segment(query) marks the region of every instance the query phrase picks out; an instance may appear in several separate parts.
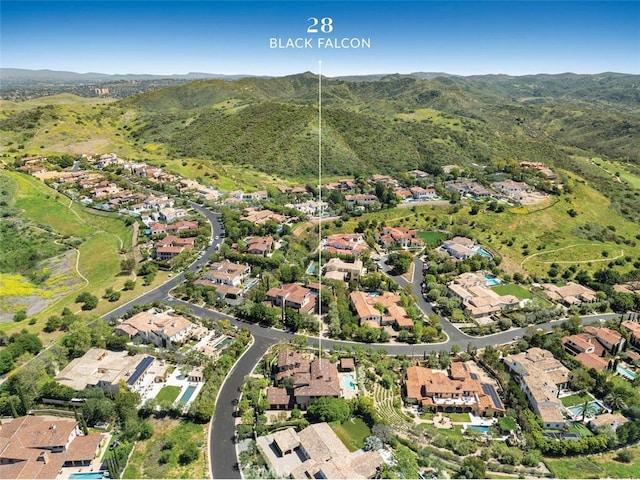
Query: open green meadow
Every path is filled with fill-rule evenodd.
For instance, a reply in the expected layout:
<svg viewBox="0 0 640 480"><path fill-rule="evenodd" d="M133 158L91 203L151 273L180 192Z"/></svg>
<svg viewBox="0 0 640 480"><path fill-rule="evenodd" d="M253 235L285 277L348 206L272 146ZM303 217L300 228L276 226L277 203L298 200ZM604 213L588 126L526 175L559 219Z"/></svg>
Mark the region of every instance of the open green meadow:
<svg viewBox="0 0 640 480"><path fill-rule="evenodd" d="M74 303L76 296L86 290L100 298L109 287L119 290L131 276L119 276L122 253L130 251L132 244L132 227L126 225L117 214L95 211L71 202L68 198L51 189L34 177L3 170L0 175L11 191L10 205L20 211L20 216L34 225L40 231L49 233L52 243L70 239L76 242L77 251L67 250L66 260L68 264L64 269L65 280L58 274L51 276L41 285L35 285L23 276L12 274L2 274L2 291L11 296L36 295L46 300L56 294L56 299L35 317L38 323L27 328L36 331L41 330L47 317L67 307L74 311L79 311L79 305ZM93 314L106 313L117 305L137 297L142 291L140 280L135 290L123 292L119 303L111 303L101 299ZM0 330L7 331L25 327L25 322L16 323L0 323ZM154 283L155 286L167 278L166 272L159 272ZM66 293L61 279L67 281Z"/></svg>

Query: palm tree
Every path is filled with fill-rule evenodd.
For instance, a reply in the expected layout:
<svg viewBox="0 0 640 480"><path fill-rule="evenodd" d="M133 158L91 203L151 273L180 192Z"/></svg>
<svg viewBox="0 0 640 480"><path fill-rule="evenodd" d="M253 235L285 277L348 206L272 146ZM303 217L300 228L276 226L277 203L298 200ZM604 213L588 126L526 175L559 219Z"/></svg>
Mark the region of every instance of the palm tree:
<svg viewBox="0 0 640 480"><path fill-rule="evenodd" d="M625 403L624 396L619 392L610 392L605 398L606 403L614 410L622 410L627 408L626 401Z"/></svg>

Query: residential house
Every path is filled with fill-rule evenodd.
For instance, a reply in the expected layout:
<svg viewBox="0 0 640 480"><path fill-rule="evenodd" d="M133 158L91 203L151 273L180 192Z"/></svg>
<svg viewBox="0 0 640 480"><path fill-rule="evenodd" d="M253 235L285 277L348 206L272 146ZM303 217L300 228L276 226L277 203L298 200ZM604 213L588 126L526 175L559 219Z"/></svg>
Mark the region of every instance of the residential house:
<svg viewBox="0 0 640 480"><path fill-rule="evenodd" d="M557 178L556 174L549 168L545 166L542 162L520 162L520 167L527 169L534 169L539 172L549 180L553 180Z"/></svg>
<svg viewBox="0 0 640 480"><path fill-rule="evenodd" d="M349 254L357 256L367 247L363 234L335 234L327 237L324 243L323 250L333 253L338 253Z"/></svg>
<svg viewBox="0 0 640 480"><path fill-rule="evenodd" d="M404 227L384 227L381 232L376 232L375 238L377 242L384 246L386 248L396 247L403 248L419 248L424 246L424 242L417 235L417 231Z"/></svg>
<svg viewBox="0 0 640 480"><path fill-rule="evenodd" d="M628 320L621 323L621 327L630 333L630 344L640 349L640 322Z"/></svg>
<svg viewBox="0 0 640 480"><path fill-rule="evenodd" d="M308 201L294 204L286 204L285 207L295 209L307 215L314 216L318 216L320 212L324 212L328 210L329 206L327 202L323 201L322 202L311 200Z"/></svg>
<svg viewBox="0 0 640 480"><path fill-rule="evenodd" d="M522 200L524 197L523 193L530 192L534 190L534 188L523 182L519 182L509 179L502 181L493 183L492 186L495 190L513 199L518 200Z"/></svg>
<svg viewBox="0 0 640 480"><path fill-rule="evenodd" d="M292 284L285 284L280 287L274 287L268 290L266 295L267 300L271 302L273 306L282 306L290 308L297 311L312 311L316 305L316 297L312 295L310 289L297 284L290 283Z"/></svg>
<svg viewBox="0 0 640 480"><path fill-rule="evenodd" d="M243 215L240 220L248 221L256 225L262 225L269 221L271 221L277 224L281 224L286 222L286 218L285 216L267 209L264 209L252 207L243 210Z"/></svg>
<svg viewBox="0 0 640 480"><path fill-rule="evenodd" d="M607 426L611 427L615 431L620 426L628 422L629 421L625 416L620 413L611 413L607 412L596 416L589 419L588 424L589 428L596 430L595 429Z"/></svg>
<svg viewBox="0 0 640 480"><path fill-rule="evenodd" d="M331 258L325 265L325 277L330 279L343 280L347 279L352 280L358 280L363 272L363 264L362 260L357 259L352 263L346 262L339 258Z"/></svg>
<svg viewBox="0 0 640 480"><path fill-rule="evenodd" d="M445 241L438 249L440 251L447 254L455 260L463 260L479 254L480 245L473 240L466 237L457 236L449 240Z"/></svg>
<svg viewBox="0 0 640 480"><path fill-rule="evenodd" d="M373 204L379 201L378 196L371 194L355 194L353 195L345 195L345 201L349 204L353 206L358 205L368 205Z"/></svg>
<svg viewBox="0 0 640 480"><path fill-rule="evenodd" d="M542 418L543 428L554 429L563 429L567 423L562 412L562 404L558 397L560 390L565 388L568 384L570 371L555 358L551 352L537 347L533 347L522 353L506 356L503 360L508 370L515 379L526 396L534 412Z"/></svg>
<svg viewBox="0 0 640 480"><path fill-rule="evenodd" d="M267 398L271 408L300 408L304 409L315 400L322 397L339 397L341 393L340 381L336 364L332 363L327 359L317 359L310 360L304 359L296 352L286 350L279 353L277 367L276 382L281 382L284 378L291 377L288 388L273 387L267 391Z"/></svg>
<svg viewBox="0 0 640 480"><path fill-rule="evenodd" d="M472 273L468 272L460 275L453 280L447 283L450 294L460 299L465 309L472 318L477 319L494 315L506 309L517 308L520 304L520 300L513 295L500 295L486 286L486 280L483 273L479 272Z"/></svg>
<svg viewBox="0 0 640 480"><path fill-rule="evenodd" d="M266 256L271 253L274 241L273 236L269 236L265 237L254 237L249 240L246 245L246 253L253 255Z"/></svg>
<svg viewBox="0 0 640 480"><path fill-rule="evenodd" d="M130 355L127 351L116 352L98 348L91 348L83 356L73 360L55 376L56 382L78 391L88 388L100 388L111 394L116 394L123 382L129 390L138 390L141 385L161 381L167 368L164 363L149 355L143 354Z"/></svg>
<svg viewBox="0 0 640 480"><path fill-rule="evenodd" d="M498 414L504 414L505 408L493 385L486 383L482 383L477 374L473 373L466 362L452 362L447 373L417 366L407 368L405 383L406 400L410 403L419 403L423 408L439 412L468 412L480 416L492 416Z"/></svg>
<svg viewBox="0 0 640 480"><path fill-rule="evenodd" d="M382 327L392 325L397 329L407 329L413 327L413 321L402 306L401 300L401 296L388 292L383 292L378 295L372 295L365 292L355 291L350 294L350 302L358 317L361 325L365 324L374 328Z"/></svg>
<svg viewBox="0 0 640 480"><path fill-rule="evenodd" d="M582 303L590 303L596 301L596 292L589 288L573 282L569 282L564 286L558 286L551 284L543 284L542 286L546 294L549 299L565 304L566 306L579 305Z"/></svg>
<svg viewBox="0 0 640 480"><path fill-rule="evenodd" d="M45 156L31 156L29 157L25 157L22 159L23 163L23 165L35 165L46 162L49 158Z"/></svg>
<svg viewBox="0 0 640 480"><path fill-rule="evenodd" d="M128 319L122 321L115 329L116 334L125 334L131 338L138 337L149 343L152 343L159 347L164 347L174 344L181 344L190 338L196 327L196 325L183 316L171 313L161 312L157 312L154 310L148 310L136 314Z"/></svg>
<svg viewBox="0 0 640 480"><path fill-rule="evenodd" d="M256 442L258 447L270 468L275 472L278 478L312 479L317 478L344 479L360 479L375 478L384 460L378 451L366 451L350 452L333 430L327 423L320 423L310 425L298 433L292 427L264 436L258 437Z"/></svg>
<svg viewBox="0 0 640 480"><path fill-rule="evenodd" d="M425 188L417 186L409 189L413 199L416 201L423 201L432 200L438 198L435 188Z"/></svg>
<svg viewBox="0 0 640 480"><path fill-rule="evenodd" d="M210 266L210 270L202 275L201 280L205 280L215 285L230 285L236 287L244 283L249 276L251 270L249 266L230 262L231 261L226 260L219 262L215 262Z"/></svg>
<svg viewBox="0 0 640 480"><path fill-rule="evenodd" d="M178 221L178 222L171 224L156 223L151 226L150 229L152 235L156 234L177 233L196 230L198 229L198 221Z"/></svg>
<svg viewBox="0 0 640 480"><path fill-rule="evenodd" d="M63 468L90 466L100 451L104 437L100 432L82 435L77 421L73 419L60 418L45 415L41 416L30 415L3 421L0 425L0 479L56 479L61 474L67 477L71 472L64 472Z"/></svg>
<svg viewBox="0 0 640 480"><path fill-rule="evenodd" d="M186 210L178 208L167 207L160 209L158 217L160 221L167 222L173 222L173 221L187 216Z"/></svg>
<svg viewBox="0 0 640 480"><path fill-rule="evenodd" d="M195 238L191 237L181 238L173 235L169 235L157 241L154 245L156 259L162 261L171 259L186 250L192 250L195 245Z"/></svg>

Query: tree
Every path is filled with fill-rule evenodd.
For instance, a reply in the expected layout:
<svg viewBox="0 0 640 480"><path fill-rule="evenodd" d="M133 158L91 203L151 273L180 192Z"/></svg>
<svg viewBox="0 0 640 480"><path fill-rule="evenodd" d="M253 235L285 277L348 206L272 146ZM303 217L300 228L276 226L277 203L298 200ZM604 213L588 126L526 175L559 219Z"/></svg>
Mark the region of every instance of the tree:
<svg viewBox="0 0 640 480"><path fill-rule="evenodd" d="M197 459L200 455L200 450L195 442L189 441L185 446L183 450L180 454L178 460L181 465L186 465L191 463Z"/></svg>
<svg viewBox="0 0 640 480"><path fill-rule="evenodd" d="M152 437L154 433L154 429L150 422L146 421L142 421L139 425L139 438L140 440L144 440L148 439Z"/></svg>
<svg viewBox="0 0 640 480"><path fill-rule="evenodd" d="M583 368L577 368L570 373L570 383L573 389L577 391L583 392L587 392L591 390L595 387L595 379L591 377L591 376L587 370Z"/></svg>
<svg viewBox="0 0 640 480"><path fill-rule="evenodd" d="M370 451L379 450L383 447L383 443L382 442L378 437L371 435L366 438L364 443L364 447L363 447L365 451Z"/></svg>
<svg viewBox="0 0 640 480"><path fill-rule="evenodd" d="M134 290L136 286L136 282L133 280L129 279L124 283L123 290L127 291L132 290Z"/></svg>
<svg viewBox="0 0 640 480"><path fill-rule="evenodd" d="M309 406L307 410L307 415L311 421L320 422L337 422L342 423L350 417L351 413L351 408L349 402L346 400L341 398L327 397L321 397Z"/></svg>
<svg viewBox="0 0 640 480"><path fill-rule="evenodd" d="M393 268L397 272L400 274L403 274L409 271L413 260L413 256L408 252L403 251L401 252L394 252L389 255L388 262Z"/></svg>
<svg viewBox="0 0 640 480"><path fill-rule="evenodd" d="M131 257L124 259L121 262L120 267L122 272L124 273L131 274L135 267L136 263L135 259Z"/></svg>
<svg viewBox="0 0 640 480"><path fill-rule="evenodd" d="M473 456L467 456L464 460L461 468L458 472L458 476L461 478L474 479L481 479L485 478L486 473L486 469L484 461L481 458Z"/></svg>
<svg viewBox="0 0 640 480"><path fill-rule="evenodd" d="M96 308L99 301L97 297L93 295L88 292L84 292L77 296L75 300L76 303L81 303L83 304L81 308L83 310L91 310Z"/></svg>

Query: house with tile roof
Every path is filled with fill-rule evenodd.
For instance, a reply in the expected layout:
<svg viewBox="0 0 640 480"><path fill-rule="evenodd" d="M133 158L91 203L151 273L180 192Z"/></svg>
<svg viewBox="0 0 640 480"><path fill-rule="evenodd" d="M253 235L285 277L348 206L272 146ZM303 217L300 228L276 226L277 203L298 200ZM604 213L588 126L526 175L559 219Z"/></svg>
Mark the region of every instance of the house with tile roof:
<svg viewBox="0 0 640 480"><path fill-rule="evenodd" d="M311 289L304 287L300 285L291 283L292 284L285 284L280 287L273 287L267 291L266 296L267 300L271 302L273 306L282 306L291 308L297 311L313 311L317 303L316 298L312 293Z"/></svg>
<svg viewBox="0 0 640 480"><path fill-rule="evenodd" d="M589 288L574 282L567 282L566 286L558 286L551 284L543 284L542 286L546 295L549 299L563 304L567 306L578 305L585 303L591 303L596 301L596 292Z"/></svg>
<svg viewBox="0 0 640 480"><path fill-rule="evenodd" d="M361 324L376 328L392 325L399 329L413 328L413 321L408 315L401 302L401 296L387 291L375 296L369 293L360 291L355 291L350 294L350 302Z"/></svg>
<svg viewBox="0 0 640 480"><path fill-rule="evenodd" d="M287 377L291 377L291 387L268 387L267 392L267 399L271 409L277 409L306 408L309 404L321 397L340 397L341 389L337 365L326 359L320 359L316 358L312 360L302 358L299 353L289 350L279 352L275 378L276 382L280 382Z"/></svg>
<svg viewBox="0 0 640 480"><path fill-rule="evenodd" d="M181 344L188 340L195 329L196 325L183 316L172 313L159 312L152 309L146 311L140 312L125 320L116 326L115 332L129 336L130 338L139 337L145 341L154 344L159 347L165 347L172 344Z"/></svg>
<svg viewBox="0 0 640 480"><path fill-rule="evenodd" d="M429 368L414 366L407 368L404 385L405 395L405 400L410 403L417 403L426 409L441 412L467 412L482 416L491 416L504 414L505 408L493 385L483 384L476 374L472 372L466 362L452 362L446 374Z"/></svg>
<svg viewBox="0 0 640 480"><path fill-rule="evenodd" d="M621 323L621 327L625 329L630 335L630 344L636 347L640 347L640 322L628 320Z"/></svg>
<svg viewBox="0 0 640 480"><path fill-rule="evenodd" d="M3 421L0 425L0 478L9 479L56 479L64 468L90 466L100 451L104 436L98 432L87 435L81 435L77 420L46 416L36 416L31 415Z"/></svg>
<svg viewBox="0 0 640 480"><path fill-rule="evenodd" d="M259 437L256 443L267 463L279 478L290 478L303 479L312 478L349 479L361 479L374 478L383 462L382 456L376 451L366 451L350 452L333 430L327 423L312 424L297 433L292 427L265 436Z"/></svg>
<svg viewBox="0 0 640 480"><path fill-rule="evenodd" d="M403 227L384 227L381 232L377 232L375 235L376 242L380 243L383 247L388 248L396 247L401 248L420 248L424 246L423 240L417 236L417 232L416 230Z"/></svg>
<svg viewBox="0 0 640 480"><path fill-rule="evenodd" d="M544 428L555 429L563 429L567 423L562 411L562 404L558 397L561 389L565 389L569 382L569 370L548 351L537 347L533 347L518 354L505 356L503 360L509 372L514 378L527 398L534 412L542 418Z"/></svg>
<svg viewBox="0 0 640 480"><path fill-rule="evenodd" d="M481 272L468 272L460 275L446 284L451 295L460 299L466 312L474 319L478 319L495 315L504 310L520 307L521 301L513 295L500 295L486 286L486 280L484 276Z"/></svg>

